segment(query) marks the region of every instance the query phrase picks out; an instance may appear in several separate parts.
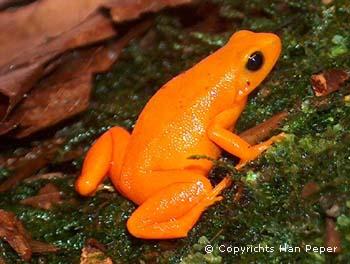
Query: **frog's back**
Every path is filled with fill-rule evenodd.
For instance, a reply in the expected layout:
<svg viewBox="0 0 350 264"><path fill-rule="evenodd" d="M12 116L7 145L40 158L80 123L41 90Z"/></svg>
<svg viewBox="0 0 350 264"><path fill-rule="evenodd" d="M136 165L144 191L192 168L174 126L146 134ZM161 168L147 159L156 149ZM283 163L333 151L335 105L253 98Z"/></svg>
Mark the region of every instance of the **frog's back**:
<svg viewBox="0 0 350 264"><path fill-rule="evenodd" d="M222 87L228 84L230 76L226 76L224 69L225 60L218 60L217 55L220 50L216 52L216 57L209 56L192 68L169 81L151 98L141 113L133 131L125 161L125 166L136 166L144 168L161 169L176 169L185 167L196 162L187 158L192 155L207 155L216 158L219 154L218 148L207 138L206 129L211 119L227 107L218 100Z"/></svg>

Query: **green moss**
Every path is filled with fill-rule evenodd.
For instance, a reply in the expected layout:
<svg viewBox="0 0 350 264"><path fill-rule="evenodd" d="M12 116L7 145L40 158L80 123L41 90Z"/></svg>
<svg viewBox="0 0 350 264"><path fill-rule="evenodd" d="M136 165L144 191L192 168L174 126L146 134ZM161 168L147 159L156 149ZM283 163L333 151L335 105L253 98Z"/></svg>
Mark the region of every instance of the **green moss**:
<svg viewBox="0 0 350 264"><path fill-rule="evenodd" d="M8 178L11 174L10 170L6 169L7 168L0 167L0 181L3 181Z"/></svg>

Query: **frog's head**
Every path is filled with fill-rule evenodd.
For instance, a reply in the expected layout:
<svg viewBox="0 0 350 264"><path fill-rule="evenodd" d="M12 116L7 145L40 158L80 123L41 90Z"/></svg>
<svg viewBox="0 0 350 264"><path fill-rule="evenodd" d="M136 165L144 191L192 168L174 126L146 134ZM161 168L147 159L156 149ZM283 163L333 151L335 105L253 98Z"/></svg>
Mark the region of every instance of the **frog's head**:
<svg viewBox="0 0 350 264"><path fill-rule="evenodd" d="M233 71L239 74L239 78L236 79L237 83L234 84L239 88L238 98L246 96L258 86L265 78L272 69L279 57L281 50L281 43L280 39L277 35L270 33L255 33L247 30L243 30L235 33L230 39L228 43L229 50L233 51L232 56L234 56L235 64Z"/></svg>

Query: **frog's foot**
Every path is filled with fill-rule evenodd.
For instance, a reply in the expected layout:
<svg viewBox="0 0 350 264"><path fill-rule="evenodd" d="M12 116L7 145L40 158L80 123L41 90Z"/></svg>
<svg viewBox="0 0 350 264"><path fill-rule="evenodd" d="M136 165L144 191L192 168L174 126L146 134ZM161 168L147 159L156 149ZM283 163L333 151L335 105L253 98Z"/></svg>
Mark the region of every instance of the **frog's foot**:
<svg viewBox="0 0 350 264"><path fill-rule="evenodd" d="M90 195L94 194L98 187L110 170L110 172L112 181L117 189L119 190L117 183L120 176L120 172L122 164L122 160L125 154L130 135L124 128L118 127L113 127L107 131L95 141L95 142L89 150L85 158L81 174L77 180L75 186L77 191L82 195Z"/></svg>
<svg viewBox="0 0 350 264"><path fill-rule="evenodd" d="M231 181L227 178L223 179L213 190L208 179L203 176L199 176L196 181L190 182L182 182L174 183L162 189L149 198L142 204L137 209L128 220L127 225L129 232L136 237L147 239L164 239L186 237L188 232L194 225L197 221L202 213L209 206L222 199L219 195L221 191L229 185Z"/></svg>
<svg viewBox="0 0 350 264"><path fill-rule="evenodd" d="M246 158L242 158L238 164L234 167L238 170L245 166L248 162L253 160L257 158L260 154L269 148L273 143L278 142L284 139L285 137L285 133L281 133L277 135L272 137L269 139L259 144L253 146L249 148L249 151Z"/></svg>

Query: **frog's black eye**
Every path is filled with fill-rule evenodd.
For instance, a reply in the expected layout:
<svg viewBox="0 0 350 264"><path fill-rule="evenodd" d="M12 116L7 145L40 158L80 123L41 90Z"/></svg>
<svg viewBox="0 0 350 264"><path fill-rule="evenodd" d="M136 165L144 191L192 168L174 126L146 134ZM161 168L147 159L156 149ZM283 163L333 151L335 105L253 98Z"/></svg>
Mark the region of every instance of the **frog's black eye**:
<svg viewBox="0 0 350 264"><path fill-rule="evenodd" d="M250 71L255 71L259 70L262 66L264 62L264 57L262 53L258 51L256 51L250 55L246 64L246 68Z"/></svg>

